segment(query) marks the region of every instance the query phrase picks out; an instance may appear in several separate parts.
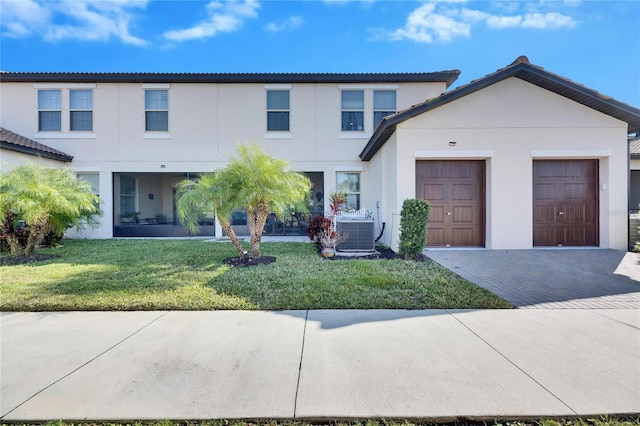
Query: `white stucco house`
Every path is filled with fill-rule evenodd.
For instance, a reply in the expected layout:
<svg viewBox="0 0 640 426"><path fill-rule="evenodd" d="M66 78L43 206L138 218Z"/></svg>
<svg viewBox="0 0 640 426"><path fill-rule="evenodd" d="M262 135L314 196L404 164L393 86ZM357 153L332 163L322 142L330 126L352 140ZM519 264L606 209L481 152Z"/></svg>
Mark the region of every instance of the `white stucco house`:
<svg viewBox="0 0 640 426"><path fill-rule="evenodd" d="M174 186L179 180L222 167L239 142L256 141L268 154L290 161L292 169L305 173L314 184L311 211L323 212L330 191L346 191L349 208L370 210L374 217L381 242L397 249L401 204L406 198L426 198L432 205L427 245L449 247L484 247L492 249L523 249L539 246L590 246L623 249L628 248L629 138L640 132L640 110L532 65L523 56L509 66L454 90L446 91L459 75L457 70L428 73L384 74L244 74L0 73L1 127L73 158L68 164L80 177L90 180L101 197L106 214L99 229L82 231L76 236L98 238L134 235L179 235L185 232L175 221ZM294 232L301 222L294 217L270 219L266 231L278 235ZM222 234L214 218L203 215L203 235ZM140 226L127 225L127 212L139 212ZM240 232L243 225L242 211L233 220ZM7 149L3 141L1 153L5 161Z"/></svg>

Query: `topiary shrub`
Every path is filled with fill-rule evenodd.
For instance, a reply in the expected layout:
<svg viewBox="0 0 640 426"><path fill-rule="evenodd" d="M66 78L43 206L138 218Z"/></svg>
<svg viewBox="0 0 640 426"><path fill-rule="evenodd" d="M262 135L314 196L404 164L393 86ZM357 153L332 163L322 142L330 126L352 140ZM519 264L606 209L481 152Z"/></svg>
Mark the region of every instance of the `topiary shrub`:
<svg viewBox="0 0 640 426"><path fill-rule="evenodd" d="M403 202L401 213L400 227L399 254L406 259L415 259L421 252L425 245L427 232L427 226L430 210L430 205L426 200L408 199Z"/></svg>

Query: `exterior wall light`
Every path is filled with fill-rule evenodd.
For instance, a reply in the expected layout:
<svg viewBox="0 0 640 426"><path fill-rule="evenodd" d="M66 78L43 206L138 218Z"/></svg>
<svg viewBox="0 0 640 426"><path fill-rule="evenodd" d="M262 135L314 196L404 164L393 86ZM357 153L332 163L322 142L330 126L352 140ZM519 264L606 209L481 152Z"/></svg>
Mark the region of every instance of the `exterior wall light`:
<svg viewBox="0 0 640 426"><path fill-rule="evenodd" d="M452 146L453 147L457 145L457 142L455 141L449 141L449 146Z"/></svg>

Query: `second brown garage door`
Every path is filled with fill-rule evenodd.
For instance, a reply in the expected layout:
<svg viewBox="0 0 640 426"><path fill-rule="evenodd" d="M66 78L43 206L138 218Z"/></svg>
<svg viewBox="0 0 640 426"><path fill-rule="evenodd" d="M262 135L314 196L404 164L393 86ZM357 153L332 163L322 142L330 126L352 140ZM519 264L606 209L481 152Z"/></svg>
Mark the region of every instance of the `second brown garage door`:
<svg viewBox="0 0 640 426"><path fill-rule="evenodd" d="M485 161L468 160L462 161L450 161L416 161L416 198L427 200L432 205L428 227L427 246L454 247L484 247L485 211Z"/></svg>
<svg viewBox="0 0 640 426"><path fill-rule="evenodd" d="M598 160L534 160L533 165L533 246L598 246Z"/></svg>

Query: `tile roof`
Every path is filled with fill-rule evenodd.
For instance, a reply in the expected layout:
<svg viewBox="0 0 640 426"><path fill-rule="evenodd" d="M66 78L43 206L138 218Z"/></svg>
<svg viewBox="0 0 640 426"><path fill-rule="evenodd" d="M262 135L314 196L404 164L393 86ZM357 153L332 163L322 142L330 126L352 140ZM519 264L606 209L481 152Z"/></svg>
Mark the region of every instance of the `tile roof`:
<svg viewBox="0 0 640 426"><path fill-rule="evenodd" d="M447 71L416 73L94 73L72 72L0 72L0 82L63 82L106 83L222 83L356 83L391 83L414 82L444 82L448 88L460 75L460 70L445 70Z"/></svg>
<svg viewBox="0 0 640 426"><path fill-rule="evenodd" d="M628 123L628 133L640 133L640 110L636 108L595 91L573 81L549 72L538 66L531 64L526 56L520 56L510 65L486 76L459 87L451 91L395 114L384 117L360 154L360 158L364 161L370 160L373 156L393 133L398 124L416 116L511 77L518 78L572 100L600 112Z"/></svg>
<svg viewBox="0 0 640 426"><path fill-rule="evenodd" d="M629 150L631 158L635 158L640 159L640 136L636 136L636 137L630 139L629 142Z"/></svg>
<svg viewBox="0 0 640 426"><path fill-rule="evenodd" d="M0 148L46 158L67 162L71 162L73 158L72 156L30 139L0 127Z"/></svg>

